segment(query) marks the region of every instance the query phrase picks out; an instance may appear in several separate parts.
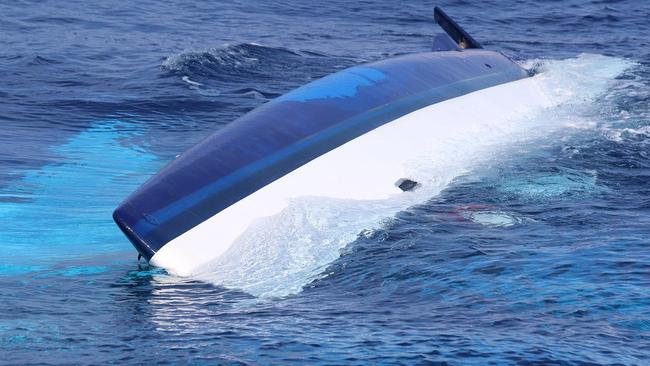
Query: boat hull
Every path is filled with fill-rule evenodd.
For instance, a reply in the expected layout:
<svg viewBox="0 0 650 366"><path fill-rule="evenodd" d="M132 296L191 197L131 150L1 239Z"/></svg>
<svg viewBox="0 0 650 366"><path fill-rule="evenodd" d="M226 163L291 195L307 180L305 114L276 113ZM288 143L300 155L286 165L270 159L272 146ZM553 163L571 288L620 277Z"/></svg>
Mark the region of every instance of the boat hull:
<svg viewBox="0 0 650 366"><path fill-rule="evenodd" d="M490 119L501 118L508 114L519 114L548 103L543 94L524 70L500 53L478 49L410 55L345 70L300 88L262 106L209 137L171 163L126 200L113 214L116 222L142 255L152 263L179 275L190 275L203 265L227 252L256 220L280 213L290 201L302 197L322 197L342 199L390 199L393 195L408 194L399 183L410 180L408 166L417 159L436 159L426 154L434 147ZM416 181L409 189L418 189Z"/></svg>

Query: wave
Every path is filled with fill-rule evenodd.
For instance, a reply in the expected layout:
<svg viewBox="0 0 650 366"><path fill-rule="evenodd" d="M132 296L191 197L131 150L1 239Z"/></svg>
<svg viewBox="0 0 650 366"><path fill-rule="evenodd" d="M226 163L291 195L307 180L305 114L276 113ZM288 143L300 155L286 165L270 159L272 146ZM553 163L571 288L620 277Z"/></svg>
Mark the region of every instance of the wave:
<svg viewBox="0 0 650 366"><path fill-rule="evenodd" d="M296 50L280 47L272 47L251 43L243 43L216 48L185 51L168 57L162 62L161 69L165 72L165 76L178 78L192 89L203 95L240 95L242 89L247 89L246 94L258 99L270 100L293 88L310 81L315 76L320 77L338 69L360 62L349 58L333 56L305 50Z"/></svg>
<svg viewBox="0 0 650 366"><path fill-rule="evenodd" d="M294 63L301 59L312 57L325 57L311 52L302 52L280 47L270 47L252 43L241 43L243 44L227 45L221 48L212 48L201 50L189 50L167 57L160 66L163 70L190 78L203 77L209 77L220 78L226 76L249 75L253 73L263 73L270 69Z"/></svg>
<svg viewBox="0 0 650 366"><path fill-rule="evenodd" d="M546 201L550 199L566 197L567 196L589 196L604 189L597 185L598 176L596 171L577 171L565 168L542 174L521 177L515 176L507 176L503 177L502 182L497 188L499 192L503 195L504 199L517 199L521 201Z"/></svg>
<svg viewBox="0 0 650 366"><path fill-rule="evenodd" d="M633 128L611 129L605 130L606 136L611 140L615 142L622 143L631 139L636 139L647 140L650 136L650 126L645 125L638 128Z"/></svg>

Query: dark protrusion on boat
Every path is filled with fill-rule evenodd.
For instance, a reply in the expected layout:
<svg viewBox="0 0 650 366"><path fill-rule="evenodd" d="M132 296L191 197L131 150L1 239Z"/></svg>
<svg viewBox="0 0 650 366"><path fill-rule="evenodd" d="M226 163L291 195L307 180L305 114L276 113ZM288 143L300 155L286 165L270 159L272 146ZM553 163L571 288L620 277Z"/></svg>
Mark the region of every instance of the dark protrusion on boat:
<svg viewBox="0 0 650 366"><path fill-rule="evenodd" d="M458 45L461 49L482 48L482 46L474 39L459 25L441 9L438 7L434 7L434 16L435 20L439 25Z"/></svg>
<svg viewBox="0 0 650 366"><path fill-rule="evenodd" d="M402 178L396 182L396 186L405 192L410 191L417 187L420 184L417 182L406 178Z"/></svg>

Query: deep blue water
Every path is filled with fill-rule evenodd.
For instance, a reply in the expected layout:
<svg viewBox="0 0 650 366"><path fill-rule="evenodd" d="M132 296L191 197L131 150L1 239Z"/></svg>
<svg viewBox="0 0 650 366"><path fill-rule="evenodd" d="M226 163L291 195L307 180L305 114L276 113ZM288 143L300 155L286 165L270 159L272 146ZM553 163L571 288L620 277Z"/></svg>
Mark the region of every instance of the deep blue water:
<svg viewBox="0 0 650 366"><path fill-rule="evenodd" d="M0 6L0 236L0 364L206 363L220 364L648 364L650 344L650 4L645 1L457 2L332 1L326 2L188 1L172 4L156 1L5 1ZM151 174L196 142L255 107L309 81L346 67L405 53L428 51L437 29L432 20L433 5L440 5L486 47L500 50L539 72L567 102L532 119L521 118L522 134L513 144L496 143L478 165L456 176L439 195L357 232L345 248L321 254L334 257L326 266L310 268L311 276L275 277L256 288L244 274L206 282L175 278L136 261L136 253L109 218L113 208ZM299 254L321 255L318 239ZM260 255L260 265L274 270L275 263ZM305 237L319 237L302 226Z"/></svg>

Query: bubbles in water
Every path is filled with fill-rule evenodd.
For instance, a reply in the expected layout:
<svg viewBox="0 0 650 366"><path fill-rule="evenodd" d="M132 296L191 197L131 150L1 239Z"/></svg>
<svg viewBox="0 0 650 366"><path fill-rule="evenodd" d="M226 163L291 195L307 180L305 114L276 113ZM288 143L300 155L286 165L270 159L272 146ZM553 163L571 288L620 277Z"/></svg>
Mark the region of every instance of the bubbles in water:
<svg viewBox="0 0 650 366"><path fill-rule="evenodd" d="M203 85L203 84L190 80L188 76L183 76L182 79L184 81L190 85L193 86L199 86Z"/></svg>
<svg viewBox="0 0 650 366"><path fill-rule="evenodd" d="M497 189L506 196L513 196L519 199L528 200L539 200L559 198L563 196L576 196L593 194L602 190L597 184L597 175L595 171L579 172L567 170L561 172L522 177L505 177L502 184Z"/></svg>
<svg viewBox="0 0 650 366"><path fill-rule="evenodd" d="M459 214L465 219L484 226L496 228L503 227L510 227L530 221L530 220L513 213L494 209L482 208L464 207L459 210Z"/></svg>
<svg viewBox="0 0 650 366"><path fill-rule="evenodd" d="M612 141L619 143L621 143L628 139L646 139L650 137L650 126L643 126L638 128L624 128L620 129L606 128L605 133L606 137Z"/></svg>
<svg viewBox="0 0 650 366"><path fill-rule="evenodd" d="M259 46L251 44L242 44L240 45L228 45L223 48L219 48L203 50L187 51L167 57L163 62L161 67L166 70L188 75L211 75L220 71L224 72L228 70L233 71L242 68L250 67L258 62L259 60L254 53Z"/></svg>

